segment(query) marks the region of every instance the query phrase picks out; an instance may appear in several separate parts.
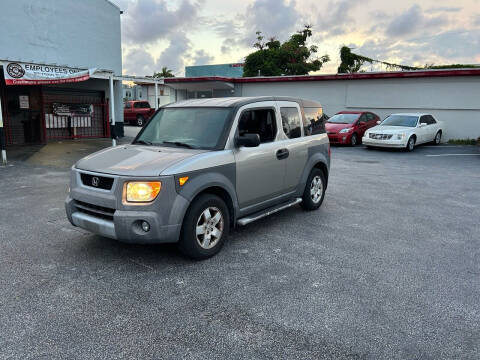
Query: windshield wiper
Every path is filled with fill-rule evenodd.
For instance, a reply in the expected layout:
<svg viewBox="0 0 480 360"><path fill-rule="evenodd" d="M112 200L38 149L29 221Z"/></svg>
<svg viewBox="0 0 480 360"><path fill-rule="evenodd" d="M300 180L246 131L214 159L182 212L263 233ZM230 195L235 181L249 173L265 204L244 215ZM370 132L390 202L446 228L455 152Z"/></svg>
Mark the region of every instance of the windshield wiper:
<svg viewBox="0 0 480 360"><path fill-rule="evenodd" d="M153 145L153 143L149 141L142 140L138 140L133 143L134 144L150 145Z"/></svg>
<svg viewBox="0 0 480 360"><path fill-rule="evenodd" d="M181 147L183 147L191 149L195 148L195 147L189 144L183 142L175 141L163 141L163 144L172 144Z"/></svg>

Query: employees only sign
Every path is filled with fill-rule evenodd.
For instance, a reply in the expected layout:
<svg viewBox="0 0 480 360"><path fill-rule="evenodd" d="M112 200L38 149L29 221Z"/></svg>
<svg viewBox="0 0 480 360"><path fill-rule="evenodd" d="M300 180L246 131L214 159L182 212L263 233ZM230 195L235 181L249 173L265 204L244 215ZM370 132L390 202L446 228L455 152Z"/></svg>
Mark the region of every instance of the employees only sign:
<svg viewBox="0 0 480 360"><path fill-rule="evenodd" d="M95 69L86 70L52 65L42 65L29 63L13 62L4 62L2 63L6 85L30 85L55 84L75 82L79 82L88 80Z"/></svg>

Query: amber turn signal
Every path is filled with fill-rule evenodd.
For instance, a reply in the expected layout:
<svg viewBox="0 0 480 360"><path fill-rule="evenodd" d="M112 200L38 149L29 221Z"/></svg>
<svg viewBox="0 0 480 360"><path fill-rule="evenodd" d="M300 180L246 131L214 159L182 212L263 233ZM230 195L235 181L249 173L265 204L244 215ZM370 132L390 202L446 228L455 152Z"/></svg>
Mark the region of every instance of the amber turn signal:
<svg viewBox="0 0 480 360"><path fill-rule="evenodd" d="M128 182L126 185L126 202L150 202L154 200L157 196L161 189L161 182Z"/></svg>
<svg viewBox="0 0 480 360"><path fill-rule="evenodd" d="M189 178L190 177L186 176L184 177L180 177L179 180L179 185L182 186L186 183Z"/></svg>

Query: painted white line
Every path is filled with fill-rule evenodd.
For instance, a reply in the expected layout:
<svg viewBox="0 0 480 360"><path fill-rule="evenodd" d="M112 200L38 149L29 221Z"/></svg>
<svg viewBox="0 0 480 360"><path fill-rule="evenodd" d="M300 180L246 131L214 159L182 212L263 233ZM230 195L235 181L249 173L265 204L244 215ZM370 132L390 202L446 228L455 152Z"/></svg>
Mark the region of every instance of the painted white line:
<svg viewBox="0 0 480 360"><path fill-rule="evenodd" d="M464 147L469 147L474 145L425 145L421 147L428 148L447 148Z"/></svg>
<svg viewBox="0 0 480 360"><path fill-rule="evenodd" d="M433 157L452 156L480 156L480 153L475 153L477 154L432 154L426 155L424 156Z"/></svg>

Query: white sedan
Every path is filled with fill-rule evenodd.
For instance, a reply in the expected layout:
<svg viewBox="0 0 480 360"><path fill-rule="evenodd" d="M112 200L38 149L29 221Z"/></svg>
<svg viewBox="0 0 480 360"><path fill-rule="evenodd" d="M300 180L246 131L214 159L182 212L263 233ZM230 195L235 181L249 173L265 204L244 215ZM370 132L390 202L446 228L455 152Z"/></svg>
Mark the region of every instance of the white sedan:
<svg viewBox="0 0 480 360"><path fill-rule="evenodd" d="M442 124L436 120L431 114L417 113L400 113L398 114L393 114L384 119L381 123L365 132L361 142L368 147L380 147L403 148L409 151L413 151L414 147L419 144L432 142L437 145L441 142L442 132Z"/></svg>

